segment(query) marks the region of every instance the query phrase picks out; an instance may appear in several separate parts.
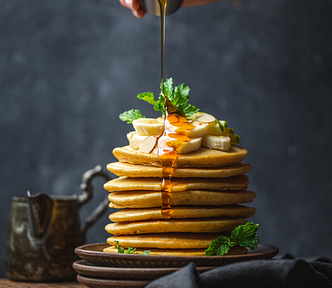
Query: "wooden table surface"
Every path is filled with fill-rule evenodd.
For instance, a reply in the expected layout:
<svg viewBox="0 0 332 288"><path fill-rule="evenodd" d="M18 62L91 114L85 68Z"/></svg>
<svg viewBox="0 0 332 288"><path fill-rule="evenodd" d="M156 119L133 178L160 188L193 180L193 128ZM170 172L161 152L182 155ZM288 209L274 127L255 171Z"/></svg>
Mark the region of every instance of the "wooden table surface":
<svg viewBox="0 0 332 288"><path fill-rule="evenodd" d="M86 287L86 286L81 284L77 282L67 282L47 283L27 282L12 281L7 279L0 279L0 287L13 288L79 288Z"/></svg>

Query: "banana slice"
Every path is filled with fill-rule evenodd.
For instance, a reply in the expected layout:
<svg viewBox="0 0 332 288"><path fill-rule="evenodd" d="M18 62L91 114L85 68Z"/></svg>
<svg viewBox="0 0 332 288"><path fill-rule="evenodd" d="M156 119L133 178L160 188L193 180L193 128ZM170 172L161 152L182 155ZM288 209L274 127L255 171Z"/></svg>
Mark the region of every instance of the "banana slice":
<svg viewBox="0 0 332 288"><path fill-rule="evenodd" d="M195 126L195 128L190 130L187 130L185 134L187 136L190 138L194 138L201 137L208 134L209 132L209 124L207 123L205 123L195 120L190 123L190 124L194 126Z"/></svg>
<svg viewBox="0 0 332 288"><path fill-rule="evenodd" d="M145 118L141 118L133 121L133 126L137 134L144 136L158 136L162 134L164 127L163 119Z"/></svg>
<svg viewBox="0 0 332 288"><path fill-rule="evenodd" d="M228 151L230 147L231 143L230 139L228 136L224 136L218 135L220 136L212 135L207 135L203 137L202 146L206 147L210 149L220 150L224 151Z"/></svg>
<svg viewBox="0 0 332 288"><path fill-rule="evenodd" d="M181 154L189 153L192 152L196 151L201 147L203 138L201 137L197 137L199 138L191 138L191 141L187 142L182 142L181 146L177 149L177 152Z"/></svg>
<svg viewBox="0 0 332 288"><path fill-rule="evenodd" d="M127 138L129 142L131 141L135 133L136 135L136 132L134 131L127 133Z"/></svg>
<svg viewBox="0 0 332 288"><path fill-rule="evenodd" d="M198 112L196 116L195 116L197 121L198 121L205 123L209 123L217 121L215 120L217 119L213 116L207 113Z"/></svg>

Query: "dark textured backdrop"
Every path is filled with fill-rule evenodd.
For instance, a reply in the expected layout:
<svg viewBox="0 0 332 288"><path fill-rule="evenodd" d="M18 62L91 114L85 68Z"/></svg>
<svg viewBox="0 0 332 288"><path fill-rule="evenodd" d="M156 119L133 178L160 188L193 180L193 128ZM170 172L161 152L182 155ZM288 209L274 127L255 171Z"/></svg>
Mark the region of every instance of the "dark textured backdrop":
<svg viewBox="0 0 332 288"><path fill-rule="evenodd" d="M289 252L297 256L324 255L332 257L332 176L331 125L332 115L332 0L261 0L231 1L225 0L205 7L184 8L167 18L166 77L173 77L175 84L186 83L191 87L191 103L229 123L241 137L241 144L250 151L246 161L252 163L250 189L258 193L254 204L258 212L252 220L261 224L259 232L261 242L278 246L282 253ZM114 160L111 152L113 148L127 143L125 134L132 128L118 119L119 112L133 108L141 108L145 115L156 116L149 105L135 98L139 92L150 91L158 93L160 78L160 41L159 18L147 15L142 21L135 18L115 0L64 0L50 1L0 0L0 169L1 201L0 276L5 277L3 265L6 230L12 195L25 195L27 188L33 193L64 194L80 193L79 188L82 173L98 164L104 165ZM103 229L108 220L106 214L89 233L88 242L104 242L107 236ZM93 202L83 209L83 218L106 195L101 182L95 181L96 191Z"/></svg>

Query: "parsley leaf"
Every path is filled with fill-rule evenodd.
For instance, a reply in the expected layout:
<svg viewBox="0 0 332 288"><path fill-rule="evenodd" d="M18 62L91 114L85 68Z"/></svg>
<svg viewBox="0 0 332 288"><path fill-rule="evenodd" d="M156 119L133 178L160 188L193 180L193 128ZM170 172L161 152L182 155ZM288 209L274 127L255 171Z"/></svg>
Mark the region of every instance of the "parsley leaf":
<svg viewBox="0 0 332 288"><path fill-rule="evenodd" d="M141 118L145 118L141 113L141 111L137 109L132 109L128 111L126 111L124 112L119 115L120 120L125 121L129 124L133 122L135 120Z"/></svg>
<svg viewBox="0 0 332 288"><path fill-rule="evenodd" d="M124 254L133 254L136 250L136 248L128 247L127 251L124 252Z"/></svg>
<svg viewBox="0 0 332 288"><path fill-rule="evenodd" d="M123 254L125 251L125 249L123 247L119 246L119 241L116 241L115 239L116 246L118 250L118 254L119 253Z"/></svg>
<svg viewBox="0 0 332 288"><path fill-rule="evenodd" d="M244 225L240 225L235 228L231 233L229 237L227 236L221 236L214 240L212 240L208 248L205 250L206 256L221 256L227 253L231 247L237 244L241 246L246 247L253 250L257 249L259 241L258 237L257 237L256 233L258 229L259 225L252 222L248 222Z"/></svg>
<svg viewBox="0 0 332 288"><path fill-rule="evenodd" d="M115 240L114 242L116 243L116 248L118 249L118 253L123 254L132 254L136 252L136 248L128 247L128 249L126 250L121 246L119 246L119 241ZM150 250L145 250L140 254L143 255L148 255L150 254Z"/></svg>

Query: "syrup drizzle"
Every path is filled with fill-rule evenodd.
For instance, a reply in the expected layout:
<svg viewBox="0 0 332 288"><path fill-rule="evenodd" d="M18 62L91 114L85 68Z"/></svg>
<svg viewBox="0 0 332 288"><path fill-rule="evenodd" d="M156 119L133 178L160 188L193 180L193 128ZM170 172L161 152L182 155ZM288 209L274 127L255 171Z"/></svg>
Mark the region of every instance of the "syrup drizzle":
<svg viewBox="0 0 332 288"><path fill-rule="evenodd" d="M164 75L165 51L165 24L166 16L167 0L157 0L159 1L161 18L161 88L162 94L164 91Z"/></svg>
<svg viewBox="0 0 332 288"><path fill-rule="evenodd" d="M177 112L176 107L174 107L167 96L164 91L164 68L165 34L165 18L166 14L167 0L159 0L161 15L161 92L165 99L166 107L165 106L164 130L158 141L158 155L162 168L162 176L163 176L161 185L162 199L162 205L161 212L164 219L170 219L172 212L170 201L170 195L173 186L172 181L172 177L174 173L175 165L178 156L177 149L185 142L189 142L190 138L185 135L186 131L195 127L187 122L189 121L184 117L175 113Z"/></svg>

